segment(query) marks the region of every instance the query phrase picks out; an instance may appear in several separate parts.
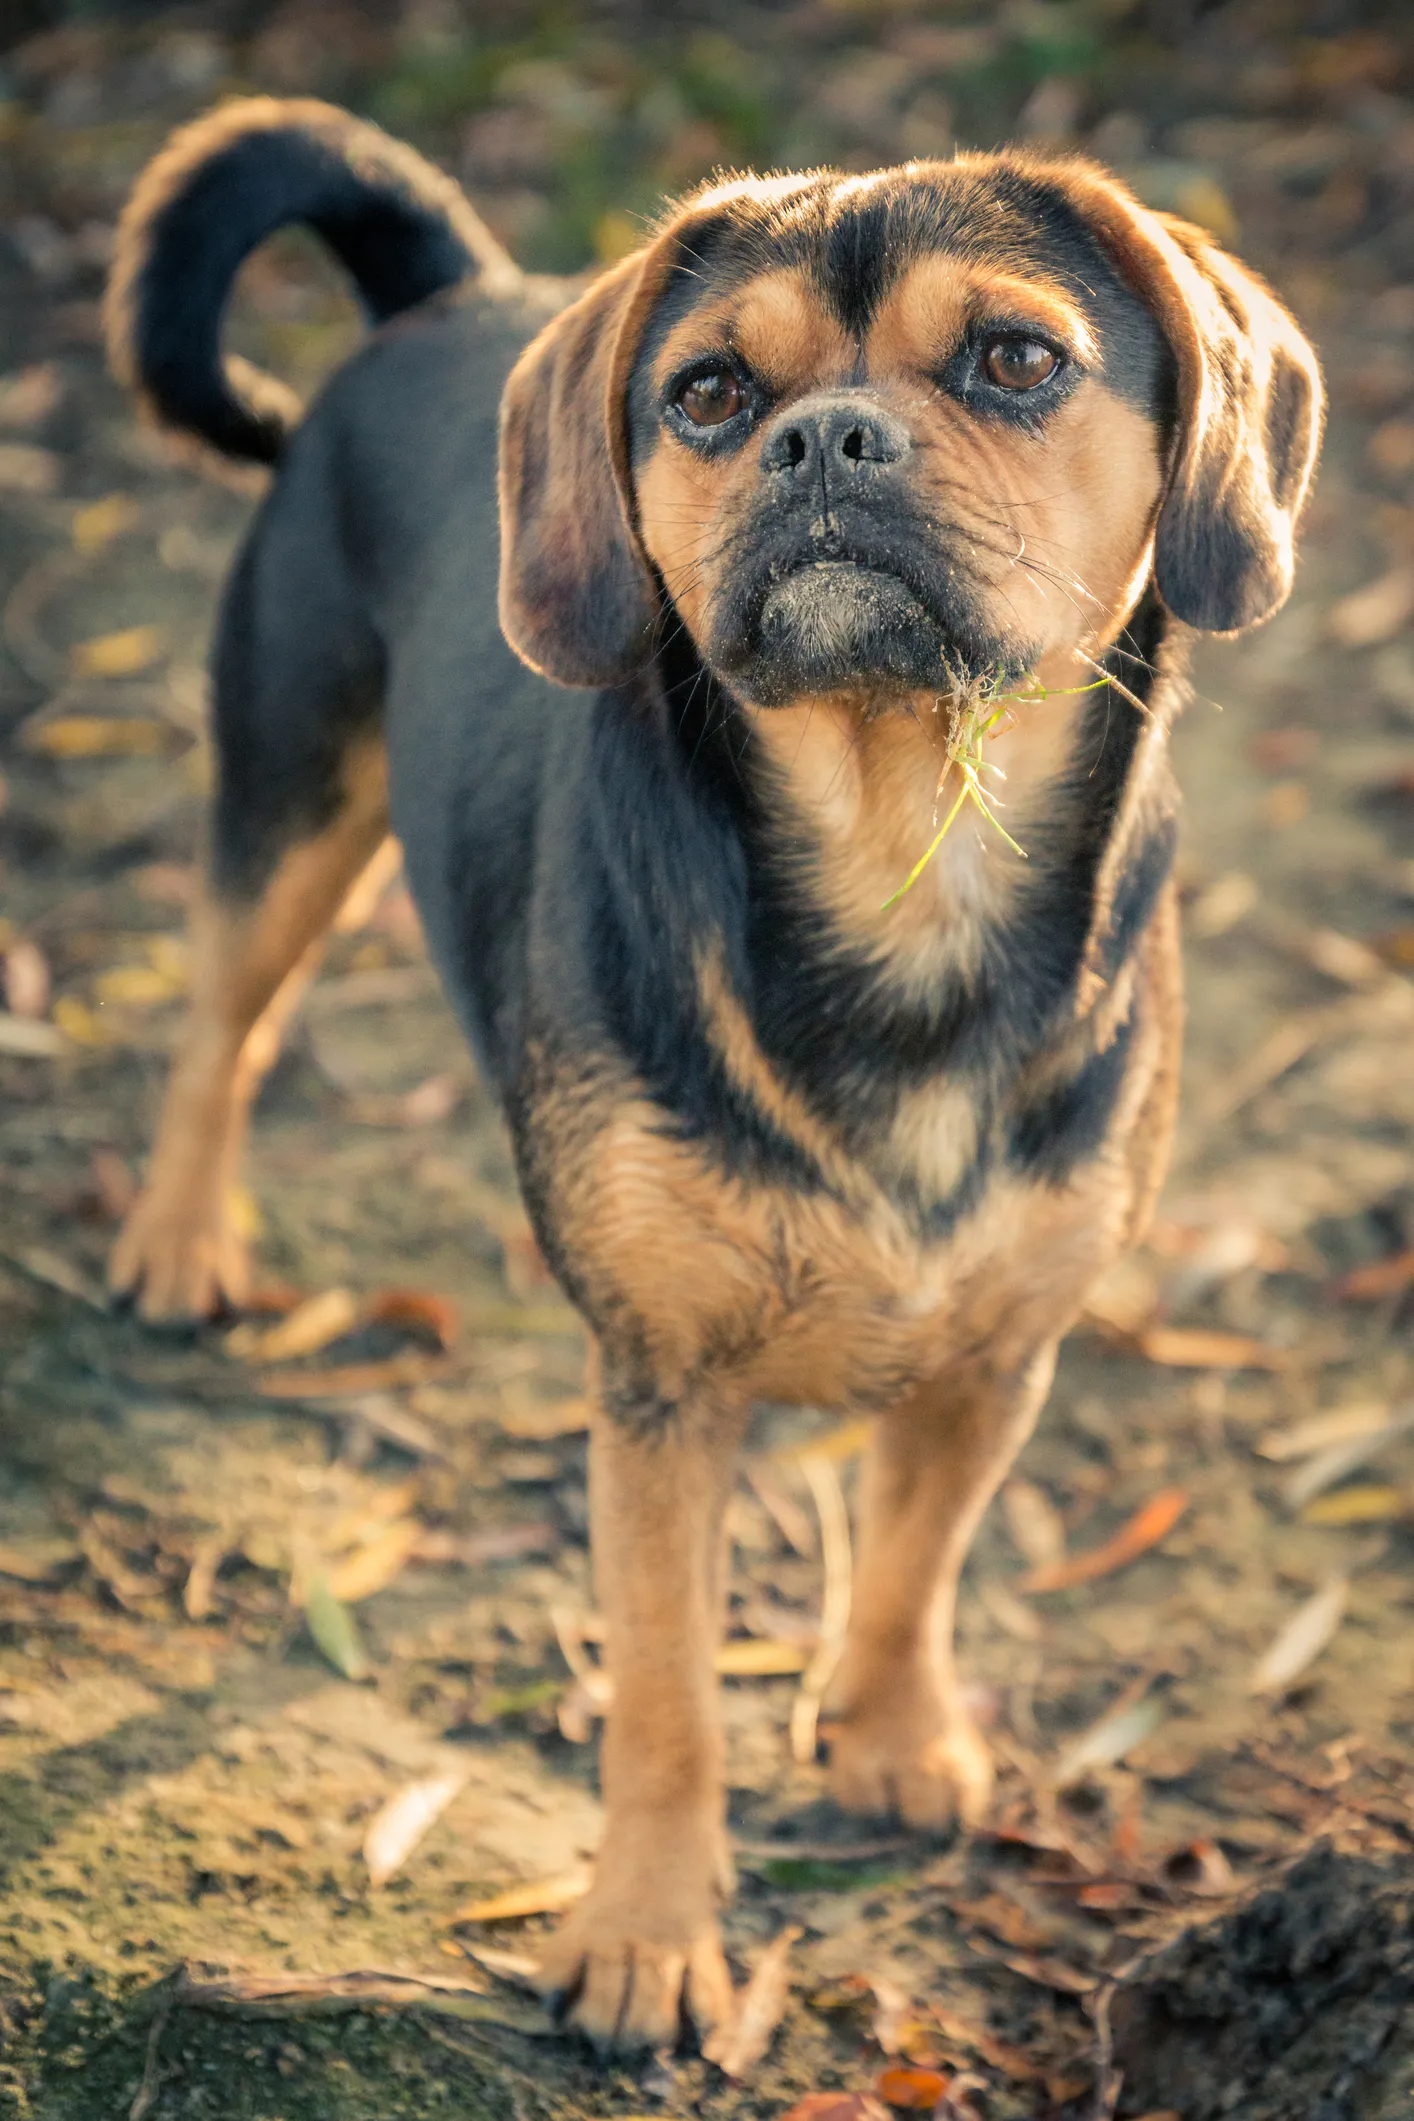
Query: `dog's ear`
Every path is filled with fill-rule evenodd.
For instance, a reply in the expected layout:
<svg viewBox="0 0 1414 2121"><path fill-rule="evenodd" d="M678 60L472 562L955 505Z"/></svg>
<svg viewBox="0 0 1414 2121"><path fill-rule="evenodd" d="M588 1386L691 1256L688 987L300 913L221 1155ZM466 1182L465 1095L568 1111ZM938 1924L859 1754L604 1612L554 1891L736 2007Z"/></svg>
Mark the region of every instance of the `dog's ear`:
<svg viewBox="0 0 1414 2121"><path fill-rule="evenodd" d="M1081 163L1064 172L1063 187L1110 252L1118 269L1158 316L1175 357L1178 387L1177 422L1167 486L1155 530L1155 577L1160 596L1176 618L1202 631L1234 634L1267 618L1284 604L1293 582L1294 534L1318 455L1324 403L1320 371L1314 351L1289 313L1260 279L1223 252L1203 229L1146 209L1101 171Z"/></svg>
<svg viewBox="0 0 1414 2121"><path fill-rule="evenodd" d="M633 524L625 395L641 332L669 270L670 244L661 238L609 270L538 335L512 369L502 400L499 469L501 556L499 602L501 626L510 644L527 664L550 679L572 687L620 682L641 665L650 645L659 605L653 577Z"/></svg>

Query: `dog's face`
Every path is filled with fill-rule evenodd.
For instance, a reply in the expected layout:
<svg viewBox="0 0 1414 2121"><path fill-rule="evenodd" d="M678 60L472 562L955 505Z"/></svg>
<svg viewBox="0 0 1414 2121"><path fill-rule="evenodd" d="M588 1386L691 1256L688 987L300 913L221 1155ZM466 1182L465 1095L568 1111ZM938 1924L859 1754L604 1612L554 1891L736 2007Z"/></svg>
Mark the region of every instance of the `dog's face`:
<svg viewBox="0 0 1414 2121"><path fill-rule="evenodd" d="M1310 347L1266 290L1195 231L1148 212L1090 166L994 156L918 165L865 178L828 175L735 183L690 201L645 251L614 270L528 350L508 385L503 434L503 624L526 660L567 682L605 682L643 662L671 606L704 660L739 698L769 707L834 693L875 707L976 679L1018 679L1060 648L1095 653L1115 637L1153 573L1169 609L1196 626L1232 631L1275 610L1290 586L1291 537L1319 439L1320 384Z"/></svg>

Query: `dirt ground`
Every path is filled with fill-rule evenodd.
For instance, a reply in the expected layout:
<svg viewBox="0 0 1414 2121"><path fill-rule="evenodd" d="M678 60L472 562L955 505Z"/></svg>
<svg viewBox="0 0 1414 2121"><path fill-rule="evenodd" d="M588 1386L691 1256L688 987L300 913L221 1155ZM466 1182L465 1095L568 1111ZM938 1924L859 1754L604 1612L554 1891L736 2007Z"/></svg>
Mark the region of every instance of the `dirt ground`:
<svg viewBox="0 0 1414 2121"><path fill-rule="evenodd" d="M1374 2121L1414 2115L1414 1382L1414 757L1414 42L1399 10L1332 4L875 6L645 10L261 5L79 12L18 0L0 55L0 930L8 1001L0 1038L0 2114L43 2121L353 2121L400 2116L778 2115L811 2091L883 2092L896 2106L963 2116ZM145 1150L185 982L183 923L206 773L203 658L216 592L251 502L175 463L103 376L95 302L124 187L170 125L234 88L343 97L441 155L528 264L569 271L624 248L653 196L722 162L871 162L1014 134L1092 147L1157 203L1206 220L1271 275L1319 342L1332 387L1330 435L1292 605L1250 641L1205 645L1178 740L1190 1005L1181 1139L1152 1244L1107 1284L1065 1352L1048 1415L977 1543L961 1606L962 1657L1004 1773L992 1831L939 1848L833 1815L816 1768L792 1765L786 1725L822 1610L814 1495L850 1485L858 1437L820 1419L763 1411L734 1509L728 1783L742 1882L725 1930L740 1975L791 1924L791 1997L769 2055L736 2082L696 2058L606 2076L546 2030L490 1949L527 1955L544 1920L458 1917L517 1884L543 1905L591 1857L598 1834L579 1331L527 1242L502 1133L441 1002L397 876L341 935L260 1107L248 1185L270 1310L237 1340L163 1341L106 1312L102 1260ZM347 296L309 244L290 238L247 268L234 338L307 389L357 334ZM369 1882L390 1799L437 1782L445 1805L386 1883ZM357 1972L366 1992L270 1996L286 1976ZM1028 1592L1026 1571L1096 1554L1088 1581ZM303 1355L260 1339L307 1296Z"/></svg>

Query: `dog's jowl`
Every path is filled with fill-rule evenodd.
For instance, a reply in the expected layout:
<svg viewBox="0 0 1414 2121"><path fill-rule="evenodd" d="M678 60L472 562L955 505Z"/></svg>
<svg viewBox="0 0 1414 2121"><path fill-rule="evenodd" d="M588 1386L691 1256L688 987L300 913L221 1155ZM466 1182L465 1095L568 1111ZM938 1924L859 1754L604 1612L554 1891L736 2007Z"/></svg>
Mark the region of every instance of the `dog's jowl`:
<svg viewBox="0 0 1414 2121"><path fill-rule="evenodd" d="M731 2008L715 1913L730 1878L712 1672L721 1593L721 1515L752 1402L799 1401L872 1414L852 1623L821 1723L838 1801L925 1827L986 1812L989 1759L960 1701L950 1647L956 1578L976 1523L1044 1401L1057 1347L1095 1278L1141 1230L1163 1170L1175 1098L1180 1019L1168 739L1189 631L1236 632L1282 604L1321 420L1314 356L1273 295L1196 229L1144 209L1092 164L1001 153L863 175L736 180L693 196L569 307L523 282L452 185L409 151L321 104L233 103L177 137L143 178L125 217L108 312L114 362L159 418L219 452L276 466L224 598L214 664L218 774L191 1015L143 1193L113 1254L112 1286L154 1320L240 1305L247 1271L226 1207L247 1109L326 926L386 830L397 832L441 976L508 1119L539 1241L593 1336L592 1533L615 1695L602 1754L607 1827L593 1887L548 1948L543 1983L565 2017L605 2046L659 2045ZM349 269L377 328L307 415L219 347L220 311L243 255L290 220L320 230Z"/></svg>

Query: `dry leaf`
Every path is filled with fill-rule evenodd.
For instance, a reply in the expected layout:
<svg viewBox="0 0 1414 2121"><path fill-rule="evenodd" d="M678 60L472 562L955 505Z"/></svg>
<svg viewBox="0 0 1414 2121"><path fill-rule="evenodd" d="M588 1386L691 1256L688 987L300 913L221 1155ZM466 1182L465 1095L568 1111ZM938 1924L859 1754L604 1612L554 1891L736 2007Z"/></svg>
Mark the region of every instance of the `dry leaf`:
<svg viewBox="0 0 1414 2121"><path fill-rule="evenodd" d="M895 2110L931 2112L938 2106L948 2091L950 2078L936 2069L894 2065L880 2074L876 2081L876 2089L883 2100Z"/></svg>
<svg viewBox="0 0 1414 2121"><path fill-rule="evenodd" d="M112 968L99 975L94 983L94 994L100 1005L145 1007L165 1003L183 992L186 982L149 964L130 964Z"/></svg>
<svg viewBox="0 0 1414 2121"><path fill-rule="evenodd" d="M351 1681L358 1682L369 1676L370 1666L354 1617L335 1597L323 1572L313 1572L305 1583L303 1597L306 1625L313 1641L335 1670Z"/></svg>
<svg viewBox="0 0 1414 2121"><path fill-rule="evenodd" d="M1072 1742L1061 1755L1052 1778L1057 1789L1066 1790L1079 1784L1091 1771L1117 1765L1156 1731L1163 1719L1162 1703L1156 1696L1150 1697L1113 1709Z"/></svg>
<svg viewBox="0 0 1414 2121"><path fill-rule="evenodd" d="M1414 569L1402 564L1339 600L1329 612L1326 629L1330 637L1346 648L1364 648L1391 639L1414 613Z"/></svg>
<svg viewBox="0 0 1414 2121"><path fill-rule="evenodd" d="M32 365L0 379L0 428L23 428L38 425L56 409L63 396L63 386L57 370L50 363Z"/></svg>
<svg viewBox="0 0 1414 2121"><path fill-rule="evenodd" d="M380 1887L401 1868L411 1852L467 1782L467 1771L461 1768L410 1784L383 1805L371 1822L362 1845L371 1886Z"/></svg>
<svg viewBox="0 0 1414 2121"><path fill-rule="evenodd" d="M56 1023L41 1022L0 1011L0 1054L28 1058L56 1058L67 1049L70 1041L62 1026Z"/></svg>
<svg viewBox="0 0 1414 2121"><path fill-rule="evenodd" d="M1255 1446L1258 1455L1271 1461L1282 1462L1305 1457L1335 1445L1380 1433L1389 1423L1389 1408L1385 1402L1354 1402L1305 1419L1288 1428L1264 1432Z"/></svg>
<svg viewBox="0 0 1414 2121"><path fill-rule="evenodd" d="M1149 1360L1166 1367L1240 1369L1247 1368L1280 1371L1292 1368L1293 1358L1289 1351L1279 1350L1248 1335L1197 1328L1151 1327L1138 1336L1138 1350Z"/></svg>
<svg viewBox="0 0 1414 2121"><path fill-rule="evenodd" d="M1215 939L1237 925L1259 901L1260 889L1254 878L1244 872L1232 871L1222 875L1204 889L1187 911L1187 925L1192 935L1202 940Z"/></svg>
<svg viewBox="0 0 1414 2121"><path fill-rule="evenodd" d="M562 1912L583 1897L592 1882L593 1873L589 1866L581 1865L552 1876L510 1887L487 1898L468 1903L449 1918L452 1923L520 1920L537 1914Z"/></svg>
<svg viewBox="0 0 1414 2121"><path fill-rule="evenodd" d="M1032 1593L1060 1590L1100 1579L1131 1563L1165 1538L1186 1510L1190 1499L1186 1491L1178 1488L1163 1489L1147 1503L1103 1546L1075 1555L1049 1569L1032 1572L1012 1586L1016 1590Z"/></svg>
<svg viewBox="0 0 1414 2121"><path fill-rule="evenodd" d="M703 2054L731 2079L744 2080L765 2056L789 1998L789 1952L803 1932L797 1925L784 1928L761 1955L738 2002L734 2022L715 2030L703 2045Z"/></svg>
<svg viewBox="0 0 1414 2121"><path fill-rule="evenodd" d="M393 1325L427 1338L443 1350L449 1349L458 1337L460 1326L458 1309L451 1299L412 1289L390 1288L366 1296L359 1310L362 1322Z"/></svg>
<svg viewBox="0 0 1414 2121"><path fill-rule="evenodd" d="M52 493L58 488L61 467L59 458L54 452L34 445L4 442L0 447L0 491L23 493L39 496Z"/></svg>
<svg viewBox="0 0 1414 2121"><path fill-rule="evenodd" d="M868 2094L828 2091L807 2094L785 2114L779 2117L779 2121L889 2121L889 2110L876 2098Z"/></svg>
<svg viewBox="0 0 1414 2121"><path fill-rule="evenodd" d="M378 1361L333 1365L321 1369L263 1372L255 1381L255 1390L264 1398L295 1401L336 1399L354 1402L363 1397L381 1395L389 1389L433 1382L450 1374L446 1359L414 1351ZM431 1454L436 1448L436 1438L410 1415L400 1417L405 1436L422 1437L411 1448ZM381 1431L395 1441L402 1441L382 1418L356 1404L347 1410L378 1429L380 1418L385 1422Z"/></svg>
<svg viewBox="0 0 1414 2121"><path fill-rule="evenodd" d="M188 1618L199 1623L209 1616L217 1572L228 1548L227 1536L218 1534L203 1540L194 1553L183 1591L183 1605Z"/></svg>
<svg viewBox="0 0 1414 2121"><path fill-rule="evenodd" d="M70 652L70 666L77 676L99 678L119 678L134 675L150 668L164 657L167 651L167 637L163 628L148 623L100 635L75 645Z"/></svg>
<svg viewBox="0 0 1414 2121"><path fill-rule="evenodd" d="M349 1289L338 1287L309 1298L273 1327L239 1326L226 1336L224 1346L230 1356L250 1362L282 1362L313 1354L350 1331L358 1321L359 1306Z"/></svg>
<svg viewBox="0 0 1414 2121"><path fill-rule="evenodd" d="M810 1661L810 1651L804 1643L790 1642L757 1638L743 1638L723 1642L716 1653L715 1668L720 1676L742 1678L798 1675L806 1669Z"/></svg>
<svg viewBox="0 0 1414 2121"><path fill-rule="evenodd" d="M1317 1658L1333 1638L1344 1616L1348 1593L1348 1579L1337 1575L1307 1600L1290 1619L1255 1668L1249 1681L1249 1693L1275 1696L1287 1691Z"/></svg>
<svg viewBox="0 0 1414 2121"><path fill-rule="evenodd" d="M355 1604L381 1591L394 1581L417 1551L424 1536L424 1529L415 1518L407 1517L390 1525L383 1534L330 1568L327 1582L332 1596L343 1604Z"/></svg>
<svg viewBox="0 0 1414 2121"><path fill-rule="evenodd" d="M38 945L28 939L18 939L10 944L3 956L3 980L5 1000L11 1014L17 1018L40 1019L45 1015L50 995L50 978L47 960Z"/></svg>
<svg viewBox="0 0 1414 2121"><path fill-rule="evenodd" d="M1338 1442L1309 1458L1292 1473L1283 1484L1282 1497L1287 1507L1294 1512L1301 1511L1318 1496L1367 1463L1414 1426L1414 1412L1406 1406L1390 1416L1381 1428Z"/></svg>
<svg viewBox="0 0 1414 2121"><path fill-rule="evenodd" d="M1332 1293L1342 1299L1363 1302L1375 1302L1400 1293L1414 1285L1414 1246L1395 1255L1351 1271L1332 1285Z"/></svg>
<svg viewBox="0 0 1414 2121"><path fill-rule="evenodd" d="M1064 1525L1056 1508L1038 1486L1028 1480L1012 1479L1003 1487L1001 1499L1010 1537L1022 1558L1034 1569L1049 1569L1064 1559L1066 1542Z"/></svg>
<svg viewBox="0 0 1414 2121"><path fill-rule="evenodd" d="M1303 1522L1326 1527L1340 1527L1361 1524L1393 1522L1408 1518L1414 1509L1414 1497L1409 1490L1393 1486L1361 1485L1341 1489L1313 1500L1303 1508L1300 1514Z"/></svg>
<svg viewBox="0 0 1414 2121"><path fill-rule="evenodd" d="M71 525L71 538L76 550L86 556L98 552L118 537L137 528L141 520L141 510L129 495L114 493L77 510Z"/></svg>
<svg viewBox="0 0 1414 2121"><path fill-rule="evenodd" d="M83 1558L82 1550L73 1540L55 1537L31 1539L19 1542L0 1542L0 1576L35 1584L49 1583Z"/></svg>
<svg viewBox="0 0 1414 2121"><path fill-rule="evenodd" d="M103 716L74 714L57 716L25 726L24 739L27 749L56 759L89 759L120 756L155 757L165 756L181 738L172 725L143 716Z"/></svg>

